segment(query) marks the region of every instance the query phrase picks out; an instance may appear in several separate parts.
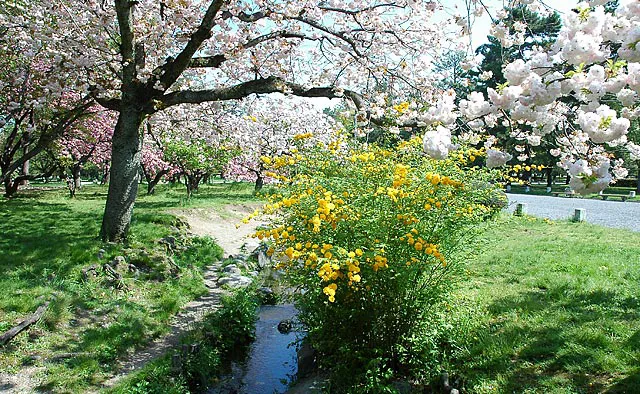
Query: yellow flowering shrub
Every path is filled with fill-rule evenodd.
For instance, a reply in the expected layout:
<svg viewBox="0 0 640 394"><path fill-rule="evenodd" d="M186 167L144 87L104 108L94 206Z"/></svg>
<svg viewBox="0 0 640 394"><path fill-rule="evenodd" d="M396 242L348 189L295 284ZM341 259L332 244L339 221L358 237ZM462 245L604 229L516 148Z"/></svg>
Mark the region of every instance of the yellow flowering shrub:
<svg viewBox="0 0 640 394"><path fill-rule="evenodd" d="M298 155L292 160L280 157L262 161L272 164L272 172L282 181L271 193L263 211L273 218L272 225L256 232L256 237L271 244L268 252L294 285L301 287L297 301L301 322L307 327L309 339L323 356L322 361L333 369L348 368L353 373L364 367L364 360L382 356L397 371L403 370L399 348L408 346L406 341L416 320L421 319L425 306L432 305L447 286L447 278L464 250L464 242L474 226L490 217L499 209L484 203L494 199L498 190L487 181L492 177L486 170L468 166L468 157L436 161L423 155L419 137L392 148L353 145L339 138L333 142Z"/></svg>

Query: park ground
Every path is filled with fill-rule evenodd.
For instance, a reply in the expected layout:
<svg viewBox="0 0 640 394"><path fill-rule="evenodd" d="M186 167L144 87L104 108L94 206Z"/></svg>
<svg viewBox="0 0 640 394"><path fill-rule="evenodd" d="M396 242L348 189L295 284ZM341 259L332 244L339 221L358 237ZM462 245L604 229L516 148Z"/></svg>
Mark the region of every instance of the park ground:
<svg viewBox="0 0 640 394"><path fill-rule="evenodd" d="M0 377L30 373L43 391L82 392L96 387L116 372L117 362L135 349L168 333L171 318L183 305L207 292L202 274L206 266L222 256L222 250L208 237L185 238L185 228L176 215L183 214L196 226L206 220L207 212L224 212L229 204L256 204L250 184L207 184L189 200L181 188L162 187L155 196L141 196L137 203L129 242L125 245L102 244L97 237L107 189L97 186L86 187L72 200L63 189L25 191L16 198L0 202L0 333L5 331L35 311L46 299L52 303L43 319L0 350ZM456 346L444 368L461 381L464 391L473 393L516 392L547 393L579 393L588 392L631 393L640 391L640 233L585 224L505 215L482 235L480 246L465 264L465 273L454 288L449 314ZM121 255L149 268L140 278L126 277L122 283L84 278L83 269ZM158 240L172 235L185 244L173 256L180 275L172 275L160 256L167 253Z"/></svg>

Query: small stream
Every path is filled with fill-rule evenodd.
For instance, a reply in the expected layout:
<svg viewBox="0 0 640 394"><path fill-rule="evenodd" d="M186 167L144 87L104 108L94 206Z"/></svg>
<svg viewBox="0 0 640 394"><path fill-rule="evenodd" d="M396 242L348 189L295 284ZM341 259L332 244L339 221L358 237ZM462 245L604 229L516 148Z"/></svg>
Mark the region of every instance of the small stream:
<svg viewBox="0 0 640 394"><path fill-rule="evenodd" d="M287 391L288 384L297 372L297 365L296 348L293 343L301 333L294 331L287 334L280 333L277 328L279 322L286 319L294 319L297 311L292 304L270 306L261 306L259 313L259 319L256 324L256 339L251 345L246 358L241 361L234 362L231 366L231 372L227 375L222 377L219 383L207 391L208 394L227 394L231 393L246 394L264 394L283 393Z"/></svg>

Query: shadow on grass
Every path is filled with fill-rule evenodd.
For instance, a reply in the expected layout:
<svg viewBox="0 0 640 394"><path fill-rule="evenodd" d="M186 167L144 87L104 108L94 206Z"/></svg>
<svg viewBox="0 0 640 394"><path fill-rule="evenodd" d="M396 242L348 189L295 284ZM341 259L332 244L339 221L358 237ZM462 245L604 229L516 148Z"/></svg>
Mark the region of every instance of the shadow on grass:
<svg viewBox="0 0 640 394"><path fill-rule="evenodd" d="M625 365L634 365L633 360L640 355L640 331L630 334L640 321L640 305L637 297L623 295L613 290L603 289L586 292L565 286L555 288L524 291L508 297L497 298L488 308L495 320L476 334L481 340L471 348L471 359L479 360L468 372L475 380L494 379L497 375L502 376L502 392L545 392L545 388L566 387L571 392L627 392L640 392L640 376L637 370L620 380Z"/></svg>
<svg viewBox="0 0 640 394"><path fill-rule="evenodd" d="M99 224L99 216L94 212L77 212L69 204L47 202L31 199L16 199L0 205L0 248L3 252L0 256L0 275L4 277L10 274L19 278L32 279L41 276L45 270L66 276L71 268L77 264L69 259L58 257L71 255L78 252L84 253L89 244L97 239Z"/></svg>

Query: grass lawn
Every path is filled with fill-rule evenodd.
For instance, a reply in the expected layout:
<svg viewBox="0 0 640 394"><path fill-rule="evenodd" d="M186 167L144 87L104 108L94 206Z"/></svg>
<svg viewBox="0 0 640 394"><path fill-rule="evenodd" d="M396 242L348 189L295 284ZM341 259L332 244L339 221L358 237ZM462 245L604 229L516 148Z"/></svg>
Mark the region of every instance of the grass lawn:
<svg viewBox="0 0 640 394"><path fill-rule="evenodd" d="M236 184L205 185L190 201L186 199L183 187L161 187L155 196L140 196L135 209L129 242L124 245L105 244L99 241L98 236L107 188L98 186L85 186L75 199L69 199L66 189L25 192L10 200L0 200L0 333L20 322L46 300L52 300L49 310L41 321L0 350L0 372L16 373L25 365L44 366L45 389L67 392L80 392L89 385L97 383L111 370L118 356L166 332L169 319L182 305L206 292L200 268L221 257L222 250L209 239L185 240L185 250L173 256L180 269L179 274L170 274L160 258L167 253L158 240L168 235L180 236L174 226L179 224L174 216L165 213L169 208L214 207L230 202L253 201L252 185ZM142 264L140 276L125 273L120 287L108 282L100 266L119 255ZM84 281L82 269L97 264L99 276ZM105 249L104 258L98 259L99 249Z"/></svg>
<svg viewBox="0 0 640 394"><path fill-rule="evenodd" d="M587 224L548 221L530 218L519 219L504 217L498 227L483 235L487 250L469 263L467 280L460 291L463 298L474 307L467 319L475 320L476 328L471 334L469 345L458 360L457 367L468 393L640 393L640 233L604 228Z"/></svg>

